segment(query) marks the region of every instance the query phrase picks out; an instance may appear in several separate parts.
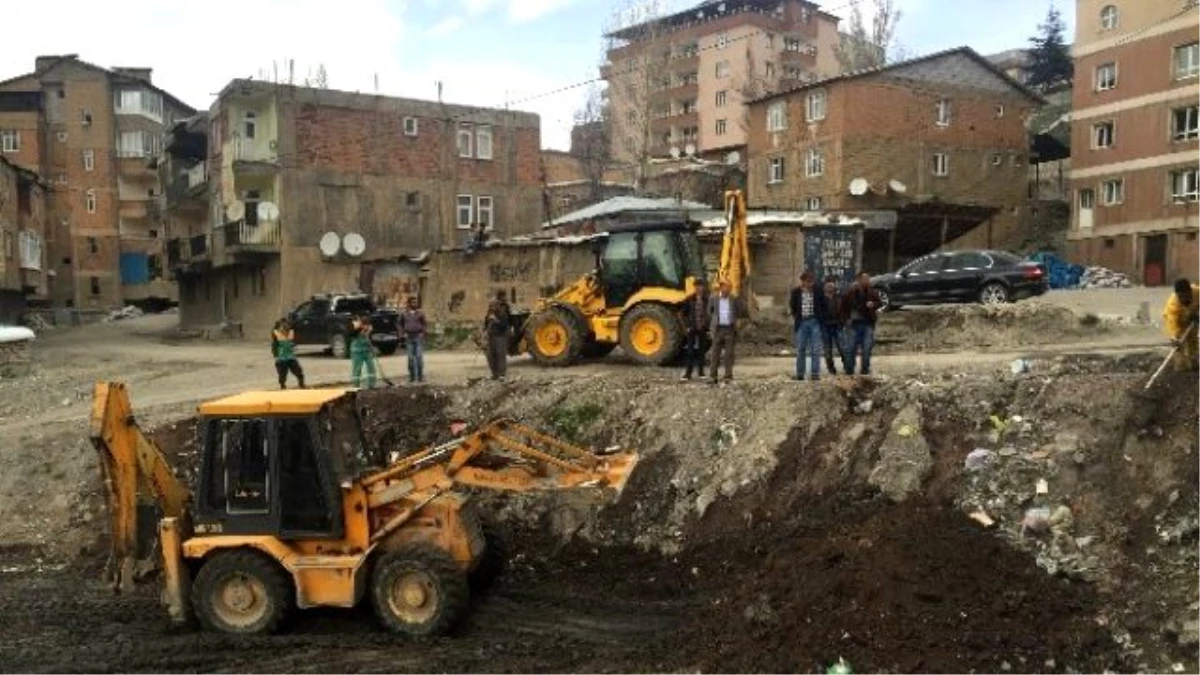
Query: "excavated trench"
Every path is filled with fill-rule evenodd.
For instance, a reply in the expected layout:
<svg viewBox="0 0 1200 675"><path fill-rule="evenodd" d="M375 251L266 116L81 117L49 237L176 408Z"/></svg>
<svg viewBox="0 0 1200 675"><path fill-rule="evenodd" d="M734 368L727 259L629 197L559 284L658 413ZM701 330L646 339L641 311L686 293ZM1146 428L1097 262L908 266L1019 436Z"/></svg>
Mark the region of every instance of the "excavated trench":
<svg viewBox="0 0 1200 675"><path fill-rule="evenodd" d="M1128 395L1148 370L1149 359L1075 359L1052 364L1040 375L896 382L847 387L766 381L713 389L637 381L603 388L598 381L378 390L362 396L362 415L370 442L412 448L446 439L452 420L509 415L594 447L622 446L640 449L644 458L615 504L576 493L520 497L481 495L477 502L505 539L506 569L494 586L478 596L455 636L425 641L399 640L378 630L368 610L307 612L293 618L285 635L242 640L167 627L150 588L129 597L112 597L99 584L95 555L54 567L0 574L0 665L12 671L510 671L603 672L636 671L815 672L843 656L859 672L1098 672L1197 666L1195 650L1174 624L1196 599L1194 518L1197 511L1197 398L1195 376L1175 377L1149 402ZM1068 539L1092 541L1064 553L1060 529L1028 536L1018 532L1026 511L1044 504L1068 506L1075 516ZM194 422L187 420L156 431L156 439L186 466ZM921 457L915 478L888 457L897 448L916 447ZM995 451L991 465L979 473L964 469L967 454L981 445ZM1073 555L1092 562L1091 572L1064 573ZM996 523L988 529L966 514L984 509ZM0 568L31 553L0 550ZM1048 478L1048 495L1029 484L1029 476ZM1044 560L1059 561L1053 575Z"/></svg>

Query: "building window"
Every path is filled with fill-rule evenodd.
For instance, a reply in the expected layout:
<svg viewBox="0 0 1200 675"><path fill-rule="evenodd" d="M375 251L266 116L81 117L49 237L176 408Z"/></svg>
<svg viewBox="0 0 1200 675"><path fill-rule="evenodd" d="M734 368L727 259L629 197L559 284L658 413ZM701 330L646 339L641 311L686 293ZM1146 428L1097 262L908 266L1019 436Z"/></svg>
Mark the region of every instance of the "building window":
<svg viewBox="0 0 1200 675"><path fill-rule="evenodd" d="M1174 69L1176 78L1180 79L1196 77L1200 72L1200 42L1194 42L1189 44L1174 48Z"/></svg>
<svg viewBox="0 0 1200 675"><path fill-rule="evenodd" d="M775 64L769 61L765 63L765 77L769 80L774 79L776 70L775 69Z"/></svg>
<svg viewBox="0 0 1200 675"><path fill-rule="evenodd" d="M1114 144L1115 134L1115 127L1113 121L1106 121L1092 125L1092 145L1093 149L1111 148Z"/></svg>
<svg viewBox="0 0 1200 675"><path fill-rule="evenodd" d="M244 127L243 134L245 139L251 140L256 137L256 114L248 110L244 115Z"/></svg>
<svg viewBox="0 0 1200 675"><path fill-rule="evenodd" d="M82 151L83 165L85 171L90 172L94 170L95 166L95 151L90 149Z"/></svg>
<svg viewBox="0 0 1200 675"><path fill-rule="evenodd" d="M0 130L0 151L7 153L17 152L20 151L20 132L15 130Z"/></svg>
<svg viewBox="0 0 1200 675"><path fill-rule="evenodd" d="M93 237L87 237L87 242L90 255L98 253L98 244L97 240Z"/></svg>
<svg viewBox="0 0 1200 675"><path fill-rule="evenodd" d="M786 130L786 101L778 101L768 106L767 113L767 132L778 132Z"/></svg>
<svg viewBox="0 0 1200 675"><path fill-rule="evenodd" d="M724 107L727 103L727 90L722 90L715 93L715 103L716 107Z"/></svg>
<svg viewBox="0 0 1200 675"><path fill-rule="evenodd" d="M1117 85L1117 65L1113 62L1109 62L1101 65L1096 68L1095 75L1095 87L1096 91L1106 91L1114 89Z"/></svg>
<svg viewBox="0 0 1200 675"><path fill-rule="evenodd" d="M939 99L936 105L936 124L939 126L949 126L951 121L952 107L952 102L948 99Z"/></svg>
<svg viewBox="0 0 1200 675"><path fill-rule="evenodd" d="M459 157L472 157L473 138L472 127L470 124L460 123L457 132L457 146Z"/></svg>
<svg viewBox="0 0 1200 675"><path fill-rule="evenodd" d="M96 296L100 295L101 291L100 286L100 281L98 277L92 276L90 279L90 292L92 296Z"/></svg>
<svg viewBox="0 0 1200 675"><path fill-rule="evenodd" d="M1002 154L998 153L994 153L991 157L991 164L994 166L1003 166L1003 158Z"/></svg>
<svg viewBox="0 0 1200 675"><path fill-rule="evenodd" d="M724 135L727 130L727 119L720 119L716 120L715 127L715 135Z"/></svg>
<svg viewBox="0 0 1200 675"><path fill-rule="evenodd" d="M1176 203L1197 201L1200 191L1197 180L1198 173L1196 168L1190 168L1170 172L1170 186L1172 201Z"/></svg>
<svg viewBox="0 0 1200 675"><path fill-rule="evenodd" d="M1095 205L1095 193L1093 189L1089 188L1085 188L1080 190L1079 191L1079 205L1080 209L1092 209Z"/></svg>
<svg viewBox="0 0 1200 675"><path fill-rule="evenodd" d="M1106 249L1115 249L1115 239L1111 238L1105 238L1103 241L1103 247Z"/></svg>
<svg viewBox="0 0 1200 675"><path fill-rule="evenodd" d="M478 125L476 128L475 139L476 157L479 159L491 160L493 157L493 140L492 127L489 125Z"/></svg>
<svg viewBox="0 0 1200 675"><path fill-rule="evenodd" d="M784 51L799 52L803 51L803 43L801 39L792 37L784 38Z"/></svg>
<svg viewBox="0 0 1200 675"><path fill-rule="evenodd" d="M129 158L134 157L148 157L157 156L161 147L161 139L158 135L143 131L125 131L120 134L117 153L119 157Z"/></svg>
<svg viewBox="0 0 1200 675"><path fill-rule="evenodd" d="M724 33L718 35L716 42L716 47L719 49L723 49L728 46L729 42L728 34Z"/></svg>
<svg viewBox="0 0 1200 675"><path fill-rule="evenodd" d="M407 136L418 136L418 119L415 117L405 117L403 121L403 133Z"/></svg>
<svg viewBox="0 0 1200 675"><path fill-rule="evenodd" d="M818 148L812 148L807 153L805 170L807 177L818 177L823 175L825 166L823 152Z"/></svg>
<svg viewBox="0 0 1200 675"><path fill-rule="evenodd" d="M493 198L490 196L480 196L476 198L477 204L477 223L489 231L493 228Z"/></svg>
<svg viewBox="0 0 1200 675"><path fill-rule="evenodd" d="M783 182L785 174L784 158L781 157L769 158L769 169L768 184L775 184Z"/></svg>
<svg viewBox="0 0 1200 675"><path fill-rule="evenodd" d="M473 219L473 199L471 195L457 195L457 227L461 229L470 229Z"/></svg>
<svg viewBox="0 0 1200 675"><path fill-rule="evenodd" d="M87 213L95 213L97 209L97 203L96 194L94 189L88 189L85 193L85 206Z"/></svg>
<svg viewBox="0 0 1200 675"><path fill-rule="evenodd" d="M936 153L932 155L932 161L931 165L933 176L948 176L948 155L944 153Z"/></svg>
<svg viewBox="0 0 1200 675"><path fill-rule="evenodd" d="M715 77L719 79L726 78L729 74L729 61L725 60L715 63Z"/></svg>
<svg viewBox="0 0 1200 675"><path fill-rule="evenodd" d="M806 199L806 211L820 211L822 207L822 201L820 197L811 197Z"/></svg>
<svg viewBox="0 0 1200 675"><path fill-rule="evenodd" d="M1100 24L1102 30L1113 30L1117 28L1119 21L1119 16L1118 9L1113 5L1106 5L1101 9L1100 16Z"/></svg>
<svg viewBox="0 0 1200 675"><path fill-rule="evenodd" d="M823 120L826 116L826 106L827 98L825 90L821 89L809 93L806 99L806 117L807 121L812 122Z"/></svg>
<svg viewBox="0 0 1200 675"><path fill-rule="evenodd" d="M1119 179L1115 179L1106 181L1102 183L1102 192L1103 204L1107 206L1119 204L1123 202L1123 180Z"/></svg>
<svg viewBox="0 0 1200 675"><path fill-rule="evenodd" d="M127 89L114 92L114 107L116 114L138 114L162 122L163 106L162 96L156 92L139 89Z"/></svg>
<svg viewBox="0 0 1200 675"><path fill-rule="evenodd" d="M421 208L421 193L416 191L406 192L405 202L407 208L416 210Z"/></svg>
<svg viewBox="0 0 1200 675"><path fill-rule="evenodd" d="M994 114L997 119L1003 118L1005 112L1005 108L1003 104L997 104L994 109Z"/></svg>
<svg viewBox="0 0 1200 675"><path fill-rule="evenodd" d="M1172 138L1177 141L1194 139L1198 137L1198 130L1200 130L1200 125L1198 125L1198 106L1193 105L1188 107L1176 109L1172 111Z"/></svg>

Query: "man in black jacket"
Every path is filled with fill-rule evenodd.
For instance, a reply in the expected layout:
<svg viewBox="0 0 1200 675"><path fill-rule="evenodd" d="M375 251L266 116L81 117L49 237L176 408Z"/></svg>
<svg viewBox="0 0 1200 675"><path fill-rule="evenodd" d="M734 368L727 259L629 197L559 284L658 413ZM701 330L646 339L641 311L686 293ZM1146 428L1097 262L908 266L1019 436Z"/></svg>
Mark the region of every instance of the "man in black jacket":
<svg viewBox="0 0 1200 675"><path fill-rule="evenodd" d="M834 354L835 348L843 369L847 369L846 362L846 350L844 346L844 321L840 315L841 307L838 278L834 276L827 276L824 283L824 294L828 311L823 323L824 335L825 360L827 372L831 375L837 375L838 371L834 361Z"/></svg>
<svg viewBox="0 0 1200 675"><path fill-rule="evenodd" d="M789 307L793 319L795 344L797 351L795 379L805 380L804 357L809 355L811 380L820 380L820 353L822 349L822 341L823 325L830 312L824 293L815 288L813 274L806 270L801 274L799 286L793 289L790 296Z"/></svg>
<svg viewBox="0 0 1200 675"><path fill-rule="evenodd" d="M680 379L687 380L692 379L692 371L696 368L699 377L704 378L704 352L707 346L710 320L710 316L708 312L709 294L706 280L701 278L696 280L696 294L684 306L684 318L686 329L684 348L684 354L686 361L686 370Z"/></svg>
<svg viewBox="0 0 1200 675"><path fill-rule="evenodd" d="M495 299L489 304L484 323L487 359L493 380L503 380L506 375L506 371L509 335L511 323L511 312L504 291L500 290L496 294Z"/></svg>
<svg viewBox="0 0 1200 675"><path fill-rule="evenodd" d="M878 311L882 304L880 297L870 285L870 274L861 270L856 277L856 282L845 295L842 300L842 316L847 328L846 374L854 375L856 357L860 349L862 354L861 375L870 375L870 360Z"/></svg>

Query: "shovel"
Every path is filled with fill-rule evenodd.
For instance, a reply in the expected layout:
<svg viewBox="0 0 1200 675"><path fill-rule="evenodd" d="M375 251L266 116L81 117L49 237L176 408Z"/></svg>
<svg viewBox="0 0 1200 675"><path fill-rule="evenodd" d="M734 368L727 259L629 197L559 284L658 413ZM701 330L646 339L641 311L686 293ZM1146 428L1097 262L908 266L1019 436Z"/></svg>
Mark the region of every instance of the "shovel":
<svg viewBox="0 0 1200 675"><path fill-rule="evenodd" d="M371 353L375 368L381 381L388 387L396 387L395 383L389 378L387 376L383 369L380 361L378 352L373 349Z"/></svg>
<svg viewBox="0 0 1200 675"><path fill-rule="evenodd" d="M1196 323L1191 323L1180 338L1178 339L1170 352L1159 367L1152 375L1143 388L1140 393L1144 393L1150 390L1155 382L1178 352L1186 340L1188 340L1192 332L1196 328Z"/></svg>

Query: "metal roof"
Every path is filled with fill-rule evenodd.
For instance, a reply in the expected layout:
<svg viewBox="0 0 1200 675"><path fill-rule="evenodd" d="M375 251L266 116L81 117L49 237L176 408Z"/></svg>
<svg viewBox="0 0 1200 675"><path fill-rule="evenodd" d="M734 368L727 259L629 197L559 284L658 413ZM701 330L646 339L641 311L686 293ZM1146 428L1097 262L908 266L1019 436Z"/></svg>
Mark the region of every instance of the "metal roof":
<svg viewBox="0 0 1200 675"><path fill-rule="evenodd" d="M558 217L541 225L543 229L572 223L600 218L614 217L626 212L637 211L645 212L649 211L678 212L702 210L711 210L710 206L706 204L672 198L651 198L627 196L618 196Z"/></svg>
<svg viewBox="0 0 1200 675"><path fill-rule="evenodd" d="M249 391L200 404L199 413L204 416L249 416L295 414L309 414L317 412L325 405L344 396L351 390L345 389L299 389L301 390Z"/></svg>

